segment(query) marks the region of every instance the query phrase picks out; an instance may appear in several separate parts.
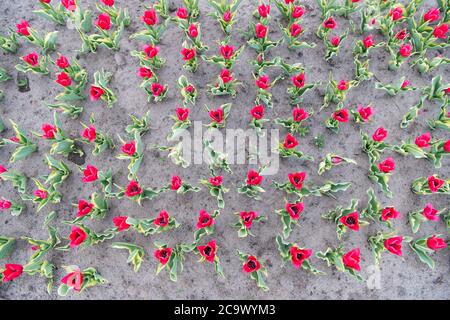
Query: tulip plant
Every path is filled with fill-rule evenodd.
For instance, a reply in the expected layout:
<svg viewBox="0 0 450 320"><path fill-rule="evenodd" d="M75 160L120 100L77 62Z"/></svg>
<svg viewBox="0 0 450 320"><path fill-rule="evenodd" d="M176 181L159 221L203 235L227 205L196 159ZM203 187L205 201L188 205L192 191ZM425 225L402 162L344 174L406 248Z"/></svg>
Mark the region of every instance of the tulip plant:
<svg viewBox="0 0 450 320"><path fill-rule="evenodd" d="M388 251L393 254L401 257L403 256L402 247L403 243L408 243L412 241L412 238L408 236L395 235L393 232L387 233L378 232L377 234L373 235L368 238L368 242L371 248L372 252L374 256L375 262L378 266L380 263L381 255L384 251Z"/></svg>
<svg viewBox="0 0 450 320"><path fill-rule="evenodd" d="M210 214L204 210L200 210L200 212L198 218L196 227L197 229L194 234L194 241L197 245L201 238L207 235L212 235L215 231L215 219L220 215L220 211L216 210Z"/></svg>
<svg viewBox="0 0 450 320"><path fill-rule="evenodd" d="M249 273L251 278L256 281L258 287L264 291L268 291L269 289L266 284L264 278L268 276L267 268L260 262L259 262L257 258L252 255L247 254L238 250L238 255L240 260L243 264L243 273Z"/></svg>
<svg viewBox="0 0 450 320"><path fill-rule="evenodd" d="M168 212L163 210L159 214L156 218L146 219L137 219L129 217L126 219L126 223L133 229L145 236L156 234L178 228L180 225L174 217L169 216Z"/></svg>
<svg viewBox="0 0 450 320"><path fill-rule="evenodd" d="M317 269L310 263L309 259L312 255L312 251L313 250L299 247L296 243L290 243L285 241L281 236L277 236L276 240L278 247L279 252L284 262L291 262L293 266L297 269L301 268L315 275L325 275L325 273Z"/></svg>
<svg viewBox="0 0 450 320"><path fill-rule="evenodd" d="M22 160L26 158L33 153L37 151L37 145L32 142L27 136L25 131L17 125L14 121L10 120L13 129L15 133L15 136L9 139L3 139L4 144L8 144L19 145L12 154L9 161L12 163Z"/></svg>
<svg viewBox="0 0 450 320"><path fill-rule="evenodd" d="M382 208L376 197L374 190L370 187L367 191L368 197L367 205L361 212L361 218L369 219L375 222L379 222L386 225L387 227L392 228L392 220L400 218L400 213L393 207L389 207Z"/></svg>
<svg viewBox="0 0 450 320"><path fill-rule="evenodd" d="M128 250L129 255L127 261L127 263L131 263L133 266L134 272L138 272L141 266L145 253L144 248L140 246L134 244L121 242L115 242L112 244L112 248L119 249L124 249Z"/></svg>
<svg viewBox="0 0 450 320"><path fill-rule="evenodd" d="M329 211L322 215L322 219L334 221L336 225L336 230L338 239L341 240L343 234L347 232L347 230L358 231L360 227L368 225L369 223L359 218L359 214L356 208L358 204L358 200L352 199L350 205L346 208L338 206L334 209Z"/></svg>
<svg viewBox="0 0 450 320"><path fill-rule="evenodd" d="M409 244L411 248L417 255L422 262L428 265L429 268L434 269L435 265L434 260L430 256L440 249L448 248L449 244L442 238L438 235L433 235L414 240Z"/></svg>
<svg viewBox="0 0 450 320"><path fill-rule="evenodd" d="M72 290L78 293L82 292L86 289L98 285L106 284L107 280L100 275L95 268L91 267L82 270L77 266L62 266L66 272L66 276L61 279L61 284L58 289L58 295L65 297Z"/></svg>
<svg viewBox="0 0 450 320"><path fill-rule="evenodd" d="M357 163L355 160L348 158L342 157L336 154L330 153L328 153L325 157L320 163L319 165L318 174L320 175L327 171L331 170L334 167L343 164L353 164L357 165Z"/></svg>
<svg viewBox="0 0 450 320"><path fill-rule="evenodd" d="M100 99L107 103L107 107L110 108L116 103L117 99L116 95L114 93L108 86L110 82L112 77L112 73L102 70L94 72L94 84L90 88L90 97L92 101L96 101Z"/></svg>
<svg viewBox="0 0 450 320"><path fill-rule="evenodd" d="M144 12L143 16L141 16L141 20L145 27L145 29L133 34L129 38L140 42L151 43L155 45L159 43L162 37L168 26L169 21L167 18L163 23L159 23L158 15L156 9L154 4L153 8L150 8Z"/></svg>
<svg viewBox="0 0 450 320"><path fill-rule="evenodd" d="M29 25L28 21L23 20L16 25L17 34L21 36L29 42L34 45L42 49L42 52L44 55L52 52L56 50L57 31L55 31L48 33L42 38L37 31Z"/></svg>
<svg viewBox="0 0 450 320"><path fill-rule="evenodd" d="M431 175L426 178L424 177L420 177L416 179L412 182L411 189L415 194L424 195L429 195L434 193L443 194L450 194L450 179L444 180L445 179L440 179L438 175Z"/></svg>
<svg viewBox="0 0 450 320"><path fill-rule="evenodd" d="M304 203L300 201L293 203L288 203L286 200L285 208L277 210L276 209L276 213L280 216L283 227L283 236L286 240L292 231L294 225L298 225L298 221L300 216L304 209Z"/></svg>
<svg viewBox="0 0 450 320"><path fill-rule="evenodd" d="M219 0L208 0L208 3L215 11L209 15L213 16L219 23L222 30L228 37L231 35L232 27L234 23L234 19L237 10L242 0L233 0L229 1Z"/></svg>
<svg viewBox="0 0 450 320"><path fill-rule="evenodd" d="M48 56L46 55L39 56L36 52L32 52L22 57L21 60L25 63L19 64L18 63L15 67L18 71L26 73L31 72L40 74L47 75L49 72L48 68L49 60Z"/></svg>
<svg viewBox="0 0 450 320"><path fill-rule="evenodd" d="M183 248L185 247L181 245L177 245L173 248L167 246L167 245L160 242L155 242L155 247L157 248L154 252L154 256L159 262L156 272L158 275L163 269L167 269L169 273L170 280L176 282L178 270L181 271L183 270L184 253Z"/></svg>
<svg viewBox="0 0 450 320"><path fill-rule="evenodd" d="M186 107L188 103L195 105L198 93L193 84L189 82L186 76L182 75L183 76L180 76L177 83L181 93L181 95L183 99L183 106Z"/></svg>
<svg viewBox="0 0 450 320"><path fill-rule="evenodd" d="M408 221L411 227L413 233L417 233L422 223L429 221L438 221L440 216L444 216L444 212L448 209L444 208L440 210L435 209L431 203L427 203L425 207L422 210L410 212L408 214Z"/></svg>
<svg viewBox="0 0 450 320"><path fill-rule="evenodd" d="M320 251L316 253L316 257L325 261L329 267L335 266L338 271L341 272L347 273L356 278L357 280L362 282L364 280L359 273L360 269L360 249L358 248L353 249L345 253L342 246L339 246L335 248L328 248L324 251Z"/></svg>
<svg viewBox="0 0 450 320"><path fill-rule="evenodd" d="M297 107L292 110L292 118L283 119L277 118L274 120L275 124L281 125L283 127L288 129L291 134L299 134L302 136L306 135L309 131L309 128L303 125L305 120L309 118L312 114L301 108Z"/></svg>
<svg viewBox="0 0 450 320"><path fill-rule="evenodd" d="M229 189L223 186L223 177L221 176L216 176L208 179L209 180L203 179L199 180L200 184L204 185L209 189L210 193L210 195L216 198L218 206L220 209L224 209L225 205L224 198L224 194L229 192Z"/></svg>
<svg viewBox="0 0 450 320"><path fill-rule="evenodd" d="M123 159L131 161L128 166L128 180L132 180L136 178L141 164L143 160L144 156L144 152L145 148L142 143L141 137L139 133L135 133L134 140L128 142L124 141L120 138L122 143L121 152L123 152L116 157L119 159Z"/></svg>
<svg viewBox="0 0 450 320"><path fill-rule="evenodd" d="M248 197L252 198L256 200L261 200L261 198L260 194L265 192L265 191L260 185L262 184L263 180L262 172L264 171L264 167L263 167L258 170L259 171L251 170L247 173L247 177L245 183L242 184L238 189L238 193L243 194L244 194Z"/></svg>
<svg viewBox="0 0 450 320"><path fill-rule="evenodd" d="M93 113L90 118L90 124L89 126L81 122L83 129L80 134L82 142L89 144L93 144L94 146L92 153L94 155L98 155L109 149L114 149L115 147L113 140L108 136L95 128L95 119Z"/></svg>

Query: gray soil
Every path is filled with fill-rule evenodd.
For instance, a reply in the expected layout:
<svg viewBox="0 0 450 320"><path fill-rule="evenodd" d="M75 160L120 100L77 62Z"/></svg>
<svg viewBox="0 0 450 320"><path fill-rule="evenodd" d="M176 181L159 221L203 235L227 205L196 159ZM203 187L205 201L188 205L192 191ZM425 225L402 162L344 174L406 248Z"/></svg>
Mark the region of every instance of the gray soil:
<svg viewBox="0 0 450 320"><path fill-rule="evenodd" d="M80 295L71 293L66 299L449 299L449 249L433 255L437 267L432 271L405 245L403 259L384 252L381 264L380 289L370 289L347 274L340 273L315 257L311 258L312 265L327 272L326 276L316 276L282 263L274 238L283 228L275 210L284 207L283 193L276 191L269 185L272 180L284 182L290 171L307 171L309 180L318 185L328 180L352 182L352 186L334 199L326 197L307 197L300 227L295 227L289 240L317 251L339 245L334 223L322 219L320 215L338 205L347 206L352 198L360 199L359 210L367 201L366 189L373 186L382 205L393 205L403 216L393 223L399 234L412 235L407 219L407 212L419 210L429 201L438 209L449 206L449 197L444 195L418 196L410 191L411 182L416 178L437 173L449 177L449 159L444 159L440 169L435 169L430 162L402 156L387 150L382 157L393 156L397 162L397 167L389 182L394 195L392 199L387 198L367 176L369 158L361 151L360 129L370 134L381 125L389 131L388 143L395 144L429 131L426 121L439 115L439 103L426 101L424 111L420 118L405 131L399 127L402 116L419 100L420 92L408 92L392 98L374 87L376 79L390 83L404 75L417 87L428 85L435 74L449 75L449 68L445 66L423 76L406 63L395 73L387 69L389 55L382 48L371 51L370 68L376 77L351 91L345 105L352 110L359 104L371 104L375 111L372 123L359 126L352 121L341 126L340 134L334 134L325 128L324 121L332 113L332 106L307 121L312 131L300 140L300 149L317 160L312 163L284 158L276 175L266 177L263 186L266 190L263 201L256 201L237 193L236 189L244 181L247 171L254 166L232 165L233 174L224 173L225 185L232 190L225 197L226 206L218 219L215 237L220 248L218 252L226 276L225 280L216 276L212 265L197 263L198 256L188 253L177 283L170 282L165 271L156 276L157 261L153 258L154 240L164 241L171 245L191 241L199 210L214 211L217 203L204 188L201 192L184 195L168 192L141 207L127 199L110 201L110 210L105 220L88 222L96 231L110 227L113 216L154 217L163 208L183 224L180 228L163 234L145 237L131 230L117 235L114 241L134 242L147 250L140 272L135 273L126 262L127 253L123 250L112 249L110 240L83 250L77 249L66 253L55 251L48 257L57 267L55 288L64 274L63 265L77 265L83 268L93 266L109 281L107 285L90 288ZM244 83L236 98L211 98L206 95L207 84L215 80L219 67L202 61L195 75L184 71L179 51L185 35L172 23L163 38L160 54L168 60L159 73L160 80L171 88L164 103L149 104L136 73L138 61L130 55L131 50L140 50L142 45L127 38L143 28L139 19L148 1L126 0L133 22L123 35L118 53L100 47L96 54L80 55L80 64L88 70L92 82L94 72L102 68L113 73L111 87L118 96L118 103L110 110L99 102L85 101L83 114L77 121L62 116L64 129L76 138L81 130L80 121L88 123L90 114L94 112L98 129L112 136L119 146L117 135L125 136L124 127L131 122L127 114L142 116L150 109L152 130L142 138L148 149L138 175L143 186L165 186L175 173L192 185L209 174L207 164L197 165L184 169L175 165L162 153L149 149L154 144L167 145L166 137L173 122L169 117L181 102L176 80L185 73L201 92L196 106L191 108L190 119L210 123L203 105L215 108L226 101L234 103L226 127L247 129L250 118L249 111L254 102L255 92L249 61L255 58L255 52L247 46L234 68L235 76ZM362 37L354 33L347 39L338 56L329 64L323 59L325 47L314 33L320 21L320 13L314 1L306 1L307 12L303 20L305 41L318 43L315 49L288 50L285 43L269 54L283 57L290 63L301 62L306 68L307 82L321 80L325 83L318 89L308 93L302 106L316 110L320 108L329 71L337 79L351 79L354 74L351 51L354 42ZM45 214L54 209L58 214L55 224L64 238L68 236L71 227L60 222L74 218L76 209L71 205L100 189L99 184L83 184L76 164L56 155L68 164L73 172L60 189L64 196L60 204L47 206L39 214L31 203L27 201L27 211L14 218L5 210L0 216L0 234L18 238L24 235L46 240L47 234L42 225ZM6 96L0 103L0 115L9 129L1 134L7 138L13 134L7 119L12 119L28 131L39 132L42 124L52 122L52 113L46 106L61 89L54 81L56 69L48 76L28 74L31 91L20 93L14 80L0 85ZM38 5L35 0L0 1L0 28L4 33L22 19L27 19L33 27L41 31L58 30L58 51L73 59L82 44L76 31L55 25L31 13ZM43 277L23 275L20 279L0 285L0 299L57 299L56 287L48 296ZM12 164L7 163L13 148L7 145L0 151L0 164L23 172L29 177L37 177L49 171L41 159L50 149L50 142L33 137L40 150L25 160ZM342 240L346 250L361 247L361 273L366 279L374 262L367 240L368 236L386 228L373 223L358 232L347 232ZM241 271L242 265L236 253L237 249L256 255L268 268L268 292L260 291L251 279ZM117 184L126 185L127 161L116 159L117 149L96 157L91 154L91 146L85 145L86 161L102 170L112 168ZM268 217L267 221L253 225L255 237L239 238L232 226L236 218L233 212L254 210ZM211 9L201 0L203 37L210 50L209 55L218 53L217 40L225 38L214 18L206 15ZM286 89L290 82L288 78L272 88L275 108L267 110L267 119L288 118L291 113ZM231 42L236 48L245 42L237 31L247 27L251 14L256 7L254 1L244 0L239 10ZM359 165L342 165L320 176L317 172L319 161L329 152L355 159ZM33 50L33 46L23 41L18 54L0 54L0 66L16 77L14 66L22 56ZM25 241L18 241L16 249L11 256L0 263L25 263L32 252ZM436 234L447 235L444 221L423 224L415 238ZM273 5L270 39L278 39L282 36L276 24L282 19ZM0 183L0 196L18 201L18 195L9 183ZM325 148L317 149L312 139L321 132L325 138ZM437 130L431 133L436 138L448 138L448 132ZM435 1L425 1L419 11L424 11L435 5ZM79 2L94 9L94 0ZM339 18L341 31L349 25ZM172 1L171 7L176 8L182 1ZM381 42L382 36L377 33L374 39ZM126 1L117 0L117 4L122 7ZM27 187L32 190L34 184L30 180ZM268 128L278 127L272 121ZM278 71L268 73L274 78ZM280 138L287 133L282 129Z"/></svg>

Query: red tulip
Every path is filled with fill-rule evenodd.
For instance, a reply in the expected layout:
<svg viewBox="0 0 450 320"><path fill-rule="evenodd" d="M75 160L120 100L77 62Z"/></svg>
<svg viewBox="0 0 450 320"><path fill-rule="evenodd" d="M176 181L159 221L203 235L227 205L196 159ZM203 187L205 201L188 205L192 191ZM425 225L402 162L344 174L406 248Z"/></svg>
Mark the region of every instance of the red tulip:
<svg viewBox="0 0 450 320"><path fill-rule="evenodd" d="M221 70L220 77L222 79L223 83L228 83L232 81L233 79L233 78L229 70L225 68Z"/></svg>
<svg viewBox="0 0 450 320"><path fill-rule="evenodd" d="M98 16L98 17L96 24L100 29L105 30L109 30L111 27L111 21L110 17L108 13L103 13Z"/></svg>
<svg viewBox="0 0 450 320"><path fill-rule="evenodd" d="M304 205L302 202L298 202L293 204L287 203L286 202L285 209L288 213L292 219L297 220L299 219L300 215L304 209Z"/></svg>
<svg viewBox="0 0 450 320"><path fill-rule="evenodd" d="M341 109L336 111L333 113L333 119L339 122L346 123L344 122L348 122L349 116L348 111L345 109Z"/></svg>
<svg viewBox="0 0 450 320"><path fill-rule="evenodd" d="M178 176L173 176L171 182L171 189L173 190L177 190L181 187L182 183L182 179Z"/></svg>
<svg viewBox="0 0 450 320"><path fill-rule="evenodd" d="M222 176L217 176L210 178L209 181L214 187L220 186L222 184L223 180Z"/></svg>
<svg viewBox="0 0 450 320"><path fill-rule="evenodd" d="M265 37L267 35L268 27L263 25L264 24L258 23L255 27L255 33L256 37L260 39Z"/></svg>
<svg viewBox="0 0 450 320"><path fill-rule="evenodd" d="M258 271L261 267L261 266L258 260L253 256L249 256L243 267L243 271L247 273L250 273Z"/></svg>
<svg viewBox="0 0 450 320"><path fill-rule="evenodd" d="M393 21L396 21L402 18L403 18L403 9L401 7L397 7L389 11L391 12L389 13Z"/></svg>
<svg viewBox="0 0 450 320"><path fill-rule="evenodd" d="M70 64L68 60L65 56L61 55L56 61L56 65L60 68L62 69L66 69L66 68L70 67Z"/></svg>
<svg viewBox="0 0 450 320"><path fill-rule="evenodd" d="M299 24L295 23L293 23L290 27L290 34L292 37L296 37L303 31L302 28Z"/></svg>
<svg viewBox="0 0 450 320"><path fill-rule="evenodd" d="M211 240L206 246L198 246L197 248L199 252L205 259L207 261L212 263L215 259L216 246L216 242L215 240Z"/></svg>
<svg viewBox="0 0 450 320"><path fill-rule="evenodd" d="M91 101L95 101L99 100L104 93L104 90L100 87L93 85L91 85L90 92L90 97Z"/></svg>
<svg viewBox="0 0 450 320"><path fill-rule="evenodd" d="M296 75L291 78L293 83L295 87L300 88L302 88L305 84L305 74L303 73L299 73L301 74Z"/></svg>
<svg viewBox="0 0 450 320"><path fill-rule="evenodd" d="M260 175L257 171L251 170L250 170L247 175L246 185L259 185L261 184L263 180L263 176Z"/></svg>
<svg viewBox="0 0 450 320"><path fill-rule="evenodd" d="M82 181L85 183L96 181L98 178L98 169L95 167L91 165L87 165L85 169L83 171L83 176Z"/></svg>
<svg viewBox="0 0 450 320"><path fill-rule="evenodd" d="M412 47L411 44L407 43L408 44L405 44L400 47L399 54L403 57L408 57L410 56L412 51Z"/></svg>
<svg viewBox="0 0 450 320"><path fill-rule="evenodd" d="M360 264L359 266L360 260L360 249L358 248L356 248L352 250L343 255L342 260L345 266L348 268L358 271L360 271Z"/></svg>
<svg viewBox="0 0 450 320"><path fill-rule="evenodd" d="M158 22L158 18L155 10L154 9L150 9L150 10L145 11L143 17L142 15L141 19L146 25L152 26L154 25Z"/></svg>
<svg viewBox="0 0 450 320"><path fill-rule="evenodd" d="M427 247L435 251L445 248L448 246L444 239L440 238L435 235L433 235L427 239Z"/></svg>
<svg viewBox="0 0 450 320"><path fill-rule="evenodd" d="M152 94L155 96L159 96L164 92L165 88L164 86L158 83L152 83L151 88Z"/></svg>
<svg viewBox="0 0 450 320"><path fill-rule="evenodd" d="M290 173L288 174L288 178L291 184L297 189L302 189L304 180L305 180L306 176L306 172L296 172L294 173Z"/></svg>
<svg viewBox="0 0 450 320"><path fill-rule="evenodd" d="M254 119L259 120L263 118L264 116L264 106L262 105L256 105L258 106L254 106L251 110L250 113L253 117Z"/></svg>
<svg viewBox="0 0 450 320"><path fill-rule="evenodd" d="M295 148L298 144L298 142L295 138L294 136L289 133L286 136L283 144L284 148L289 149Z"/></svg>
<svg viewBox="0 0 450 320"><path fill-rule="evenodd" d="M232 13L230 11L226 11L223 15L223 20L226 22L230 22L232 18Z"/></svg>
<svg viewBox="0 0 450 320"><path fill-rule="evenodd" d="M261 75L263 76L258 76L260 77L255 80L257 87L264 90L268 89L270 86L270 81L268 76L266 75Z"/></svg>
<svg viewBox="0 0 450 320"><path fill-rule="evenodd" d="M428 220L435 221L439 220L438 211L439 210L435 209L431 203L427 203L422 212L422 215Z"/></svg>
<svg viewBox="0 0 450 320"><path fill-rule="evenodd" d="M47 139L54 139L55 137L56 131L57 133L57 129L55 126L48 124L43 124L41 128L43 132L42 138Z"/></svg>
<svg viewBox="0 0 450 320"><path fill-rule="evenodd" d="M445 39L448 36L446 35L449 29L449 25L445 23L435 27L433 33L433 35L437 38Z"/></svg>
<svg viewBox="0 0 450 320"><path fill-rule="evenodd" d="M261 17L266 18L270 13L270 5L269 5L262 4L258 6L258 12Z"/></svg>
<svg viewBox="0 0 450 320"><path fill-rule="evenodd" d="M68 274L61 279L61 282L72 288L76 291L80 291L82 287L83 281L84 280L83 275L79 269L77 269L77 270Z"/></svg>
<svg viewBox="0 0 450 320"><path fill-rule="evenodd" d="M39 57L37 53L33 52L27 55L22 57L22 60L33 67L34 67L38 66L39 62Z"/></svg>
<svg viewBox="0 0 450 320"><path fill-rule="evenodd" d="M78 211L76 215L78 217L80 217L85 216L91 212L94 206L94 204L88 202L82 199L78 201Z"/></svg>
<svg viewBox="0 0 450 320"><path fill-rule="evenodd" d="M332 37L330 40L331 44L335 47L338 47L340 43L340 37L336 36Z"/></svg>
<svg viewBox="0 0 450 320"><path fill-rule="evenodd" d="M291 261L293 265L296 269L299 269L305 260L307 260L312 254L312 250L308 249L300 249L296 246L292 246L289 251L291 256Z"/></svg>
<svg viewBox="0 0 450 320"><path fill-rule="evenodd" d="M440 19L440 13L439 9L435 8L431 8L423 15L424 21L431 23Z"/></svg>
<svg viewBox="0 0 450 320"><path fill-rule="evenodd" d="M23 266L19 264L5 264L4 271L2 272L3 278L3 280L1 281L6 282L11 281L21 276L21 275L23 271Z"/></svg>
<svg viewBox="0 0 450 320"><path fill-rule="evenodd" d="M359 230L359 215L357 211L351 213L341 217L339 220L341 223L347 227L352 230L357 231Z"/></svg>
<svg viewBox="0 0 450 320"><path fill-rule="evenodd" d="M401 256L402 256L402 245L403 237L401 236L398 236L394 237L384 240L384 248L385 248L390 252L396 255Z"/></svg>
<svg viewBox="0 0 450 320"><path fill-rule="evenodd" d="M167 211L163 210L159 213L159 214L157 218L154 221L154 223L156 226L163 227L167 226L169 223L169 216Z"/></svg>
<svg viewBox="0 0 450 320"><path fill-rule="evenodd" d="M48 192L44 190L43 190L38 189L34 191L34 196L35 196L40 199L46 199L48 196Z"/></svg>
<svg viewBox="0 0 450 320"><path fill-rule="evenodd" d="M341 91L344 91L348 89L348 83L344 80L340 80L340 81L337 85L337 89Z"/></svg>
<svg viewBox="0 0 450 320"><path fill-rule="evenodd" d="M179 9L178 7L177 13L177 17L183 20L184 20L188 18L188 12L186 8L182 7L180 7Z"/></svg>
<svg viewBox="0 0 450 320"><path fill-rule="evenodd" d="M223 110L220 108L219 108L215 110L210 110L208 114L213 121L217 123L222 123L223 119Z"/></svg>
<svg viewBox="0 0 450 320"><path fill-rule="evenodd" d="M415 143L416 145L421 148L429 147L430 145L429 143L431 139L431 136L429 132L426 133L421 135L417 137L416 136Z"/></svg>
<svg viewBox="0 0 450 320"><path fill-rule="evenodd" d="M437 178L433 176L429 176L428 179L428 185L431 192L437 192L442 186L445 182L444 180Z"/></svg>
<svg viewBox="0 0 450 320"><path fill-rule="evenodd" d="M406 29L403 29L399 31L395 36L396 39L400 40L404 40L407 36L408 34Z"/></svg>
<svg viewBox="0 0 450 320"><path fill-rule="evenodd" d="M387 207L383 209L382 208L381 216L381 220L383 221L387 221L391 219L395 219L400 217L400 213L397 211L396 211L394 207Z"/></svg>
<svg viewBox="0 0 450 320"><path fill-rule="evenodd" d="M372 136L372 139L377 142L381 142L388 136L388 132L383 127L379 127L374 133Z"/></svg>
<svg viewBox="0 0 450 320"><path fill-rule="evenodd" d="M224 45L220 47L220 52L224 59L229 60L233 55L234 51L234 47L229 45Z"/></svg>
<svg viewBox="0 0 450 320"><path fill-rule="evenodd" d="M154 255L154 257L158 260L160 264L164 265L168 262L170 258L172 253L172 249L170 248L161 248L163 249L155 250Z"/></svg>
<svg viewBox="0 0 450 320"><path fill-rule="evenodd" d="M307 113L304 109L297 107L292 110L292 116L294 121L296 122L300 122L307 119L309 116L308 111Z"/></svg>
<svg viewBox="0 0 450 320"><path fill-rule="evenodd" d="M212 226L215 222L213 218L204 210L200 210L196 226L198 230L203 228Z"/></svg>
<svg viewBox="0 0 450 320"><path fill-rule="evenodd" d="M373 114L373 109L369 106L365 107L359 106L358 108L358 112L361 117L362 118L364 122L368 122Z"/></svg>
<svg viewBox="0 0 450 320"><path fill-rule="evenodd" d="M104 5L112 7L110 6L114 6L114 0L101 0Z"/></svg>
<svg viewBox="0 0 450 320"><path fill-rule="evenodd" d="M325 20L323 24L325 28L329 29L333 29L336 28L337 24L335 20L334 21L333 17L331 17L326 20Z"/></svg>
<svg viewBox="0 0 450 320"><path fill-rule="evenodd" d="M188 33L191 38L196 38L198 36L199 32L197 26L195 24L191 24L188 29Z"/></svg>
<svg viewBox="0 0 450 320"><path fill-rule="evenodd" d="M132 179L126 188L125 193L125 195L129 197L133 197L141 194L143 191L139 185L137 181L133 180Z"/></svg>
<svg viewBox="0 0 450 320"><path fill-rule="evenodd" d="M62 86L64 87L68 87L72 84L72 80L68 74L64 72L61 72L61 73L57 75L57 79L56 82Z"/></svg>
<svg viewBox="0 0 450 320"><path fill-rule="evenodd" d="M189 113L190 110L187 108L181 108L179 107L175 110L178 120L183 122L187 120Z"/></svg>
<svg viewBox="0 0 450 320"><path fill-rule="evenodd" d="M75 0L61 0L61 3L67 10L71 11L75 11L77 7Z"/></svg>
<svg viewBox="0 0 450 320"><path fill-rule="evenodd" d="M301 6L295 6L292 11L292 16L294 19L298 19L302 17L305 11L304 10Z"/></svg>
<svg viewBox="0 0 450 320"><path fill-rule="evenodd" d="M369 48L373 46L374 44L373 35L369 35L363 40L363 44L365 48Z"/></svg>
<svg viewBox="0 0 450 320"><path fill-rule="evenodd" d="M121 151L125 154L129 156L134 156L136 152L136 141L131 141L126 143L121 147Z"/></svg>
<svg viewBox="0 0 450 320"><path fill-rule="evenodd" d="M182 48L181 53L183 57L183 60L187 61L190 60L194 59L196 55L196 51L195 48L190 49L188 48Z"/></svg>
<svg viewBox="0 0 450 320"><path fill-rule="evenodd" d="M157 45L156 47L151 45L145 45L143 50L146 55L147 58L150 59L154 58L157 54L158 55L160 49Z"/></svg>
<svg viewBox="0 0 450 320"><path fill-rule="evenodd" d="M10 201L4 199L0 199L0 210L6 210L11 208L12 204Z"/></svg>
<svg viewBox="0 0 450 320"><path fill-rule="evenodd" d="M25 20L23 20L16 24L16 30L18 34L25 36L29 36L30 34L28 28L30 27L28 22Z"/></svg>
<svg viewBox="0 0 450 320"><path fill-rule="evenodd" d="M83 243L87 238L88 236L84 230L76 226L72 226L72 228L71 232L69 236L70 242L70 247L73 248L77 247Z"/></svg>
<svg viewBox="0 0 450 320"><path fill-rule="evenodd" d="M127 222L128 217L126 216L117 216L113 218L113 222L116 227L117 228L119 232L126 230L130 228L130 226Z"/></svg>
<svg viewBox="0 0 450 320"><path fill-rule="evenodd" d="M395 170L395 160L392 158L390 157L378 164L378 167L380 171L385 173L389 173Z"/></svg>
<svg viewBox="0 0 450 320"><path fill-rule="evenodd" d="M143 67L140 67L137 74L141 77L145 79L148 79L153 77L153 73L151 69Z"/></svg>
<svg viewBox="0 0 450 320"><path fill-rule="evenodd" d="M450 139L446 141L443 146L443 150L446 152L450 152Z"/></svg>

